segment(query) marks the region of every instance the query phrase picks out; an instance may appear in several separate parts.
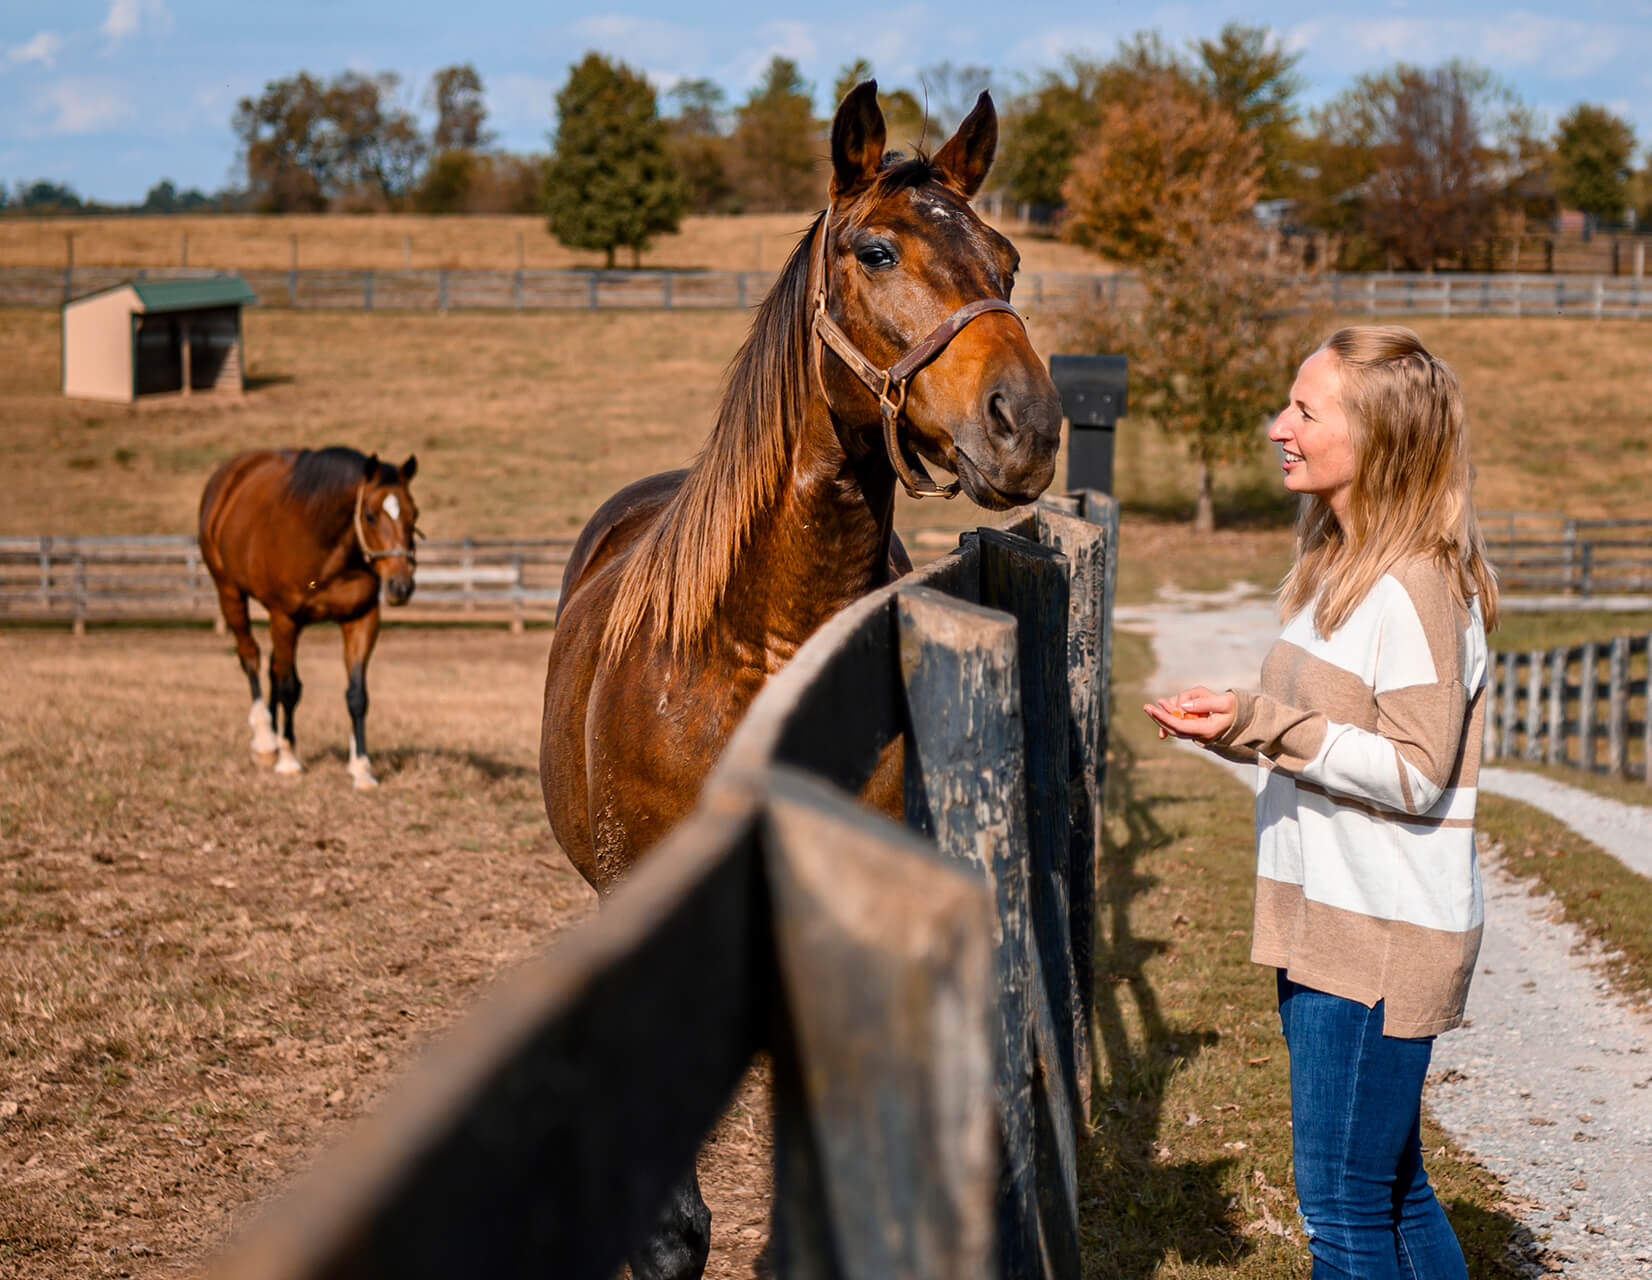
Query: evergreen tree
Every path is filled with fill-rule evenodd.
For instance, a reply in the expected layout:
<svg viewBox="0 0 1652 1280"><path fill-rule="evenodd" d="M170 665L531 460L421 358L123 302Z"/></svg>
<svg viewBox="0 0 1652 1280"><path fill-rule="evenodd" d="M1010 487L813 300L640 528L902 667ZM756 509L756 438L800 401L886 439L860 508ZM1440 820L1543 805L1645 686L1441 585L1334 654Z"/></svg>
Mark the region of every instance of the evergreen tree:
<svg viewBox="0 0 1652 1280"><path fill-rule="evenodd" d="M1216 40L1201 40L1197 44L1204 85L1214 99L1233 113L1243 128L1255 136L1261 145L1262 180L1262 198L1275 198L1285 194L1290 185L1290 162L1298 116L1292 102L1302 83L1294 68L1302 55L1285 51L1266 29L1229 22Z"/></svg>
<svg viewBox="0 0 1652 1280"><path fill-rule="evenodd" d="M736 179L742 206L749 211L799 211L818 206L822 183L815 166L821 147L812 105L812 91L794 61L776 55L771 61L761 82L738 110L738 122L731 141L735 157Z"/></svg>
<svg viewBox="0 0 1652 1280"><path fill-rule="evenodd" d="M1609 221L1621 218L1627 205L1635 142L1633 127L1604 107L1581 103L1559 121L1555 141L1556 195L1562 204Z"/></svg>
<svg viewBox="0 0 1652 1280"><path fill-rule="evenodd" d="M670 151L667 127L659 117L654 90L639 73L592 52L574 68L557 98L558 124L553 155L545 173L545 204L550 232L569 247L604 250L611 269L619 246L630 247L634 266L654 235L675 231L686 206L686 195Z"/></svg>

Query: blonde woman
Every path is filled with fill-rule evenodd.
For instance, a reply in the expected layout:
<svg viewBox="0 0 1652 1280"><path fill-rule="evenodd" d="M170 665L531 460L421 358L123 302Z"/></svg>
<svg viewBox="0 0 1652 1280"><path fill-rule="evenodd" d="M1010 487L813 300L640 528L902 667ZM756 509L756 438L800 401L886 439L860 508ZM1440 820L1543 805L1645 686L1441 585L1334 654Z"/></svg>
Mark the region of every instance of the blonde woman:
<svg viewBox="0 0 1652 1280"><path fill-rule="evenodd" d="M1497 594L1472 507L1465 414L1455 374L1404 327L1360 326L1338 330L1304 363L1268 437L1282 448L1285 488L1303 496L1295 564L1280 590L1284 630L1264 661L1259 692L1192 688L1143 708L1162 732L1259 764L1256 815L1258 869L1252 959L1277 970L1280 1015L1290 1058L1295 1179L1316 1280L1464 1280L1464 1256L1423 1170L1419 1131L1422 1088L1435 1036L1460 1024L1484 919L1473 829L1487 667L1486 629L1496 624Z"/></svg>

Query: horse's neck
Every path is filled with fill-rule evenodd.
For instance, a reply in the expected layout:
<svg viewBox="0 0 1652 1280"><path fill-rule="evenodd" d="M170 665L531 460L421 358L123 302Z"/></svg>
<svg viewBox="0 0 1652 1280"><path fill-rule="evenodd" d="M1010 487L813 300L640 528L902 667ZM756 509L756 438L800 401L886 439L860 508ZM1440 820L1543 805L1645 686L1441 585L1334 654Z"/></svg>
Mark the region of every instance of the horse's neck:
<svg viewBox="0 0 1652 1280"><path fill-rule="evenodd" d="M756 525L725 598L723 621L766 649L775 660L784 661L833 613L887 581L894 506L894 475L881 457L856 462L845 456L824 403L816 401L798 433L784 481L772 507Z"/></svg>

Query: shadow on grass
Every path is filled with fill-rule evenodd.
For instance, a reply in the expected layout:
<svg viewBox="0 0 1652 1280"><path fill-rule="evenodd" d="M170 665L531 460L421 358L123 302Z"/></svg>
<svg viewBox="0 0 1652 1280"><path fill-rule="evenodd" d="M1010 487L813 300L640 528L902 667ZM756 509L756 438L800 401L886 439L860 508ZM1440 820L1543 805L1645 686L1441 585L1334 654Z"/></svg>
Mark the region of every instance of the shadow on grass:
<svg viewBox="0 0 1652 1280"><path fill-rule="evenodd" d="M1134 754L1121 736L1114 736L1109 774L1098 888L1095 1025L1101 1052L1093 1096L1096 1120L1090 1140L1081 1148L1080 1180L1087 1272L1128 1280L1153 1276L1173 1253L1186 1263L1232 1264L1250 1250L1236 1231L1223 1182L1232 1160L1167 1162L1160 1153L1166 1095L1173 1078L1221 1038L1215 1029L1178 1026L1167 1016L1144 970L1150 960L1168 948L1164 940L1134 936L1130 910L1135 899L1157 886L1156 878L1139 872L1135 862L1146 852L1164 847L1172 839L1154 817L1154 797L1137 792L1133 771ZM1112 835L1122 820L1124 838Z"/></svg>
<svg viewBox="0 0 1652 1280"><path fill-rule="evenodd" d="M244 376L243 381L244 391L249 392L260 390L268 387L291 384L297 381L295 375L287 374L264 373L266 374L248 374Z"/></svg>
<svg viewBox="0 0 1652 1280"><path fill-rule="evenodd" d="M386 748L370 752L373 766L382 781L426 762L437 765L459 765L473 770L490 782L532 780L537 783L539 776L537 768L504 760L476 751L420 746ZM318 758L347 765L349 757L347 747L334 745L328 747Z"/></svg>

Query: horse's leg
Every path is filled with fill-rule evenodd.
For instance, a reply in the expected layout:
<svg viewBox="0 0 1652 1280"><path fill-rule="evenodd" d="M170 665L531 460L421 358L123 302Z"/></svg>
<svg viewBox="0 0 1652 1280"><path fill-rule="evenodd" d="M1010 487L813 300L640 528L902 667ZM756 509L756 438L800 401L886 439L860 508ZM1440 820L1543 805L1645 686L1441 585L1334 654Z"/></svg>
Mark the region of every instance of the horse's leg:
<svg viewBox="0 0 1652 1280"><path fill-rule="evenodd" d="M375 608L360 618L341 624L347 678L346 701L351 720L350 756L348 770L356 789L371 789L379 784L371 771L365 737L365 721L369 703L366 678L368 662L379 630L379 610Z"/></svg>
<svg viewBox="0 0 1652 1280"><path fill-rule="evenodd" d="M691 1165L688 1175L673 1186L654 1232L629 1258L632 1280L697 1280L702 1276L709 1255L711 1214L701 1196L696 1169Z"/></svg>
<svg viewBox="0 0 1652 1280"><path fill-rule="evenodd" d="M231 585L220 581L218 585L221 612L228 628L235 637L237 654L242 668L249 682L252 698L248 719L252 732L251 752L256 762L267 766L276 760L279 742L272 720L270 707L264 701L259 679L259 649L251 630L246 593Z"/></svg>
<svg viewBox="0 0 1652 1280"><path fill-rule="evenodd" d="M272 611L270 616L271 638L270 679L272 703L278 708L281 734L275 771L280 774L297 774L303 771L296 753L294 714L302 689L296 668L296 648L300 627L298 622L284 613Z"/></svg>

